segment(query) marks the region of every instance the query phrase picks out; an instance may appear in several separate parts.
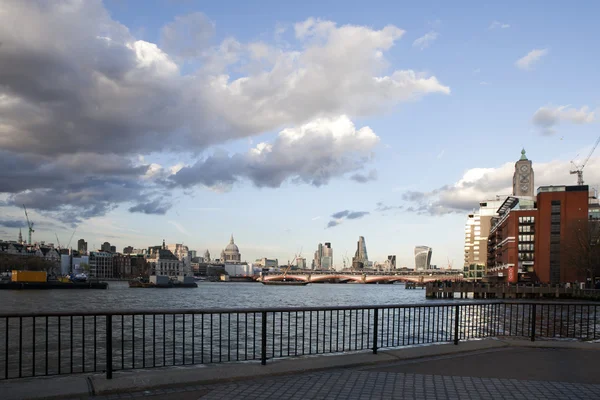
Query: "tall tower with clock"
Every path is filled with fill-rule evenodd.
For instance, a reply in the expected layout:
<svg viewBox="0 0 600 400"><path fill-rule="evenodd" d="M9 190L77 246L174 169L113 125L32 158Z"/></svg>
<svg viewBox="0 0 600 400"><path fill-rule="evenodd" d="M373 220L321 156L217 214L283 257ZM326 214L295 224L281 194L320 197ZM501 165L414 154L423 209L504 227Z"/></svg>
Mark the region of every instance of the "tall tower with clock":
<svg viewBox="0 0 600 400"><path fill-rule="evenodd" d="M521 150L521 157L515 164L515 171L513 177L513 196L534 196L534 173L531 160L527 160L525 149Z"/></svg>

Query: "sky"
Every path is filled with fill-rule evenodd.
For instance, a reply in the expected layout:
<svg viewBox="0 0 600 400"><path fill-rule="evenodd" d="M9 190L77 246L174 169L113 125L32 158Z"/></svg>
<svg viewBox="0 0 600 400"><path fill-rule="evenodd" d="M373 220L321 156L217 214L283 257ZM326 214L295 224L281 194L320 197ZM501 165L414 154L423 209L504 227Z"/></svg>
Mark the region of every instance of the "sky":
<svg viewBox="0 0 600 400"><path fill-rule="evenodd" d="M343 256L353 257L359 235L365 237L370 260L379 261L394 253L400 266L414 267L413 247L424 244L433 247L432 264L462 268L465 217L483 200L510 193L515 162L524 147L533 163L536 185L576 184L570 162L583 163L599 135L600 65L597 41L600 31L596 20L600 7L596 2L494 1L369 1L278 1L108 0L6 1L0 2L0 239L16 240L20 226L26 236L23 204L35 226L32 240L74 245L82 237L95 249L106 240L118 247L143 248L166 241L218 256L232 233L245 261L266 257L287 261L299 253L310 260L319 243L332 242L335 265L341 266ZM600 186L600 149L584 168L584 180L592 186Z"/></svg>

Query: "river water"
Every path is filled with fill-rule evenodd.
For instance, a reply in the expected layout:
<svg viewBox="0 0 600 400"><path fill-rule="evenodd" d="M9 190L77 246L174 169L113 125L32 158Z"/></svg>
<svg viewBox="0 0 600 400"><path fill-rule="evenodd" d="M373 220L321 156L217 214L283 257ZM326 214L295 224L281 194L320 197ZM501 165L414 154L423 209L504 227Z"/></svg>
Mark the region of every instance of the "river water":
<svg viewBox="0 0 600 400"><path fill-rule="evenodd" d="M312 284L305 286L267 286L257 283L236 283L202 282L198 284L198 288L170 289L152 289L129 288L127 282L109 282L109 290L72 290L0 291L0 302L3 312L41 312L74 311L100 311L104 310L119 311L129 310L233 308L282 307L358 306L364 305L407 304L425 303L425 290L406 290L403 284L368 285L354 284Z"/></svg>

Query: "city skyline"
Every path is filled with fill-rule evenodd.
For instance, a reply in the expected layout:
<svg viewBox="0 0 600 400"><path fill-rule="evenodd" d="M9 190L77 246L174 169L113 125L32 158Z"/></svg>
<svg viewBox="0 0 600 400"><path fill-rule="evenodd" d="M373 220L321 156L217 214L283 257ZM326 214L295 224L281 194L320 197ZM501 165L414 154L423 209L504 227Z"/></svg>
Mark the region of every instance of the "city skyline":
<svg viewBox="0 0 600 400"><path fill-rule="evenodd" d="M375 3L368 9L355 10L340 1L325 4L306 2L278 8L270 1L253 4L158 1L141 9L132 2L90 0L60 7L54 2L42 9L30 2L4 1L0 19L0 185L0 239L16 240L20 229L27 236L23 203L36 228L32 240L67 243L74 249L83 237L91 250L108 241L118 249L159 245L163 239L218 257L232 232L246 261L266 257L288 261L302 248L308 261L318 243L331 243L335 250L334 265L341 265L343 255L353 256L359 235L368 239L369 259L382 262L395 253L398 266L414 266L414 247L423 243L435 249L430 263L442 268L450 261L458 268L463 259L465 221L481 201L512 193L514 163L524 147L535 171L535 186L576 184L570 161L581 162L598 136L598 57L592 52L598 32L592 5L585 15L563 3L523 7L520 2L485 5L464 0L469 13L428 1L408 8L399 4ZM600 185L600 156L596 153L585 168L584 180L593 187Z"/></svg>

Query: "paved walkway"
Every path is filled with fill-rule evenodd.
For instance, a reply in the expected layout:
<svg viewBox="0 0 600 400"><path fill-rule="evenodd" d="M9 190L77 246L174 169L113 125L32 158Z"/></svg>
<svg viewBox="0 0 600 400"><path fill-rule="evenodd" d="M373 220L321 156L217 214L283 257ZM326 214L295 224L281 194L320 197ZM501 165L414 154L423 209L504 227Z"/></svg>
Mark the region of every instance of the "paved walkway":
<svg viewBox="0 0 600 400"><path fill-rule="evenodd" d="M103 375L75 375L62 377L25 379L0 382L0 399L15 400L47 398L105 400L138 398L142 400L279 399L544 399L600 399L600 343L560 342L537 342L502 340L461 342L458 346L448 344L381 351L378 355L366 353L273 360L262 366L256 363L240 363L180 368L141 370L115 373L114 379L107 381ZM92 397L88 393L102 394Z"/></svg>
<svg viewBox="0 0 600 400"><path fill-rule="evenodd" d="M282 377L265 378L242 382L192 386L115 395L94 397L96 400L141 398L145 400L158 400L275 399L505 399L600 399L599 351L571 349L536 348L513 348L509 347L466 354L452 355L405 361L383 365L307 373Z"/></svg>

